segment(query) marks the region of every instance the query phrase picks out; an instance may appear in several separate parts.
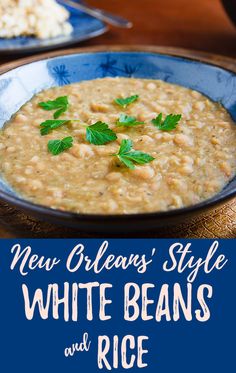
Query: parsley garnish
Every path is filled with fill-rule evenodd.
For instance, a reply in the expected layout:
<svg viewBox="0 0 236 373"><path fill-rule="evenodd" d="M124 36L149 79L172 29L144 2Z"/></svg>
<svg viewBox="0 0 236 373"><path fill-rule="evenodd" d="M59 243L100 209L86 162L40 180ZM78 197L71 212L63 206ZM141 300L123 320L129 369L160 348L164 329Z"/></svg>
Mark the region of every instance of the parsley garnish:
<svg viewBox="0 0 236 373"><path fill-rule="evenodd" d="M161 130L166 131L170 131L176 128L176 127L182 116L181 114L168 114L164 120L162 120L162 113L160 113L156 118L152 120L152 122L154 125L156 127Z"/></svg>
<svg viewBox="0 0 236 373"><path fill-rule="evenodd" d="M53 116L55 120L56 119L59 118L63 113L67 111L69 105L68 98L67 96L61 96L63 97L59 97L52 101L42 102L41 101L38 105L43 109L47 111L56 110L56 111Z"/></svg>
<svg viewBox="0 0 236 373"><path fill-rule="evenodd" d="M53 154L53 155L57 155L70 148L73 146L73 138L71 137L67 137L60 140L50 140L48 143L48 148L49 152Z"/></svg>
<svg viewBox="0 0 236 373"><path fill-rule="evenodd" d="M107 124L100 121L94 124L87 127L86 132L86 140L91 143L95 145L102 145L108 143L117 139L116 133L112 130L109 128Z"/></svg>
<svg viewBox="0 0 236 373"><path fill-rule="evenodd" d="M122 140L119 151L118 153L114 154L114 156L117 156L122 163L127 167L131 169L135 169L135 163L142 165L150 162L154 160L154 158L148 154L140 151L132 151L132 147L133 145L131 140Z"/></svg>
<svg viewBox="0 0 236 373"><path fill-rule="evenodd" d="M138 95L134 95L129 97L122 99L124 98L118 98L113 101L120 106L125 109L127 106L134 102L138 100L139 96Z"/></svg>
<svg viewBox="0 0 236 373"><path fill-rule="evenodd" d="M119 126L123 126L130 127L142 124L144 124L144 122L137 121L135 117L129 116L123 113L122 113L119 118L119 120L115 123Z"/></svg>
<svg viewBox="0 0 236 373"><path fill-rule="evenodd" d="M65 124L67 124L71 121L69 120L46 120L46 121L40 124L41 129L40 130L41 136L46 135L53 130Z"/></svg>

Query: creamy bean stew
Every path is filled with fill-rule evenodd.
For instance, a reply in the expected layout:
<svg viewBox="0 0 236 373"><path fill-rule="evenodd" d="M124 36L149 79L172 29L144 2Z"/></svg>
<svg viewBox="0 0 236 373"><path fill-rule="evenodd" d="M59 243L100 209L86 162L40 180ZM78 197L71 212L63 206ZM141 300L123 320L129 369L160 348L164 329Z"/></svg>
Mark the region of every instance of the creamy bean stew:
<svg viewBox="0 0 236 373"><path fill-rule="evenodd" d="M163 211L196 204L213 196L220 191L236 174L236 127L230 116L220 104L213 102L198 92L176 85L157 80L122 78L104 78L50 89L43 91L35 96L19 110L1 132L0 145L1 172L6 181L14 188L19 195L30 201L57 209L81 213L120 214Z"/></svg>

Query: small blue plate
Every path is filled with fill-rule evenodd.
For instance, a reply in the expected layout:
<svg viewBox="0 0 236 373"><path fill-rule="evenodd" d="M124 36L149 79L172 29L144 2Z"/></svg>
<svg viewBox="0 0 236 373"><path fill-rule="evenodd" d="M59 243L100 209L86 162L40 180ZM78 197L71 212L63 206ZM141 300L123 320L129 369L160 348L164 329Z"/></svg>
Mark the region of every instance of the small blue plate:
<svg viewBox="0 0 236 373"><path fill-rule="evenodd" d="M195 60L149 52L136 51L130 52L115 52L111 51L86 53L82 52L73 54L63 52L50 59L38 56L36 62L16 62L17 67L0 75L0 129L9 120L14 113L34 95L40 91L55 86L61 86L72 83L110 76L114 77L118 76L127 77L159 79L184 86L198 91L209 97L212 101L221 102L236 123L236 74L220 67ZM196 205L164 212L124 215L101 215L79 214L56 210L32 203L15 193L0 175L0 198L14 206L24 210L31 215L35 215L45 221L51 221L76 228L83 232L116 233L129 233L133 232L157 230L168 225L189 221L190 217L204 212L219 205L236 196L236 177L219 193L213 197Z"/></svg>
<svg viewBox="0 0 236 373"><path fill-rule="evenodd" d="M32 37L20 37L8 39L0 38L0 53L4 54L17 53L30 53L36 52L63 47L83 41L100 35L104 33L108 30L107 26L102 22L91 16L67 6L66 7L70 14L69 21L73 27L73 31L71 35L65 36L59 36L54 38L46 39L40 39Z"/></svg>

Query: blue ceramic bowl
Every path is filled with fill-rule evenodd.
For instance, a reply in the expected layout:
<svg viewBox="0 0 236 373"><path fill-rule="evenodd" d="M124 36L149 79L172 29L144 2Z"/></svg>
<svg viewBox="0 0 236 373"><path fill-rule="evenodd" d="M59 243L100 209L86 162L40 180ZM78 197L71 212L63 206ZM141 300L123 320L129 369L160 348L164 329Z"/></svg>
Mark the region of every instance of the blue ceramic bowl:
<svg viewBox="0 0 236 373"><path fill-rule="evenodd" d="M236 122L236 76L233 72L205 63L184 58L148 52L100 52L86 53L81 53L57 56L49 59L45 58L32 63L26 63L5 73L0 76L0 128L25 103L35 94L43 89L55 86L60 86L81 81L110 76L113 77L117 76L159 79L191 88L199 91L214 101L221 102ZM159 229L164 226L174 223L179 223L193 215L201 213L208 209L213 208L236 195L236 177L219 194L208 200L196 205L167 212L130 215L114 215L110 216L78 214L60 211L33 204L16 195L14 191L0 178L0 198L18 208L26 210L28 214L36 215L45 221L52 221L74 227L87 232L130 232L140 230L146 230Z"/></svg>
<svg viewBox="0 0 236 373"><path fill-rule="evenodd" d="M104 23L97 19L78 10L73 9L67 5L66 7L70 14L69 23L73 26L73 30L72 34L65 36L60 36L52 38L46 39L41 39L33 37L25 37L25 36L7 39L3 38L0 38L0 54L14 54L19 53L19 54L36 52L63 47L87 40L105 33L108 29Z"/></svg>

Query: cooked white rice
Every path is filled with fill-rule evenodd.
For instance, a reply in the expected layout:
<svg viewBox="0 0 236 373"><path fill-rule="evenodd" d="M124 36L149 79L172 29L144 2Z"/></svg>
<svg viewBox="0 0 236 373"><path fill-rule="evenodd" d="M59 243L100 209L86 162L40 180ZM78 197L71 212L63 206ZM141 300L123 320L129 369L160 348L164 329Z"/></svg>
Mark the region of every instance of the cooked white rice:
<svg viewBox="0 0 236 373"><path fill-rule="evenodd" d="M42 39L54 37L61 35L69 35L72 31L72 25L67 21L69 17L69 12L62 6L53 0L0 0L0 37L5 38L11 38L19 36L34 36Z"/></svg>

